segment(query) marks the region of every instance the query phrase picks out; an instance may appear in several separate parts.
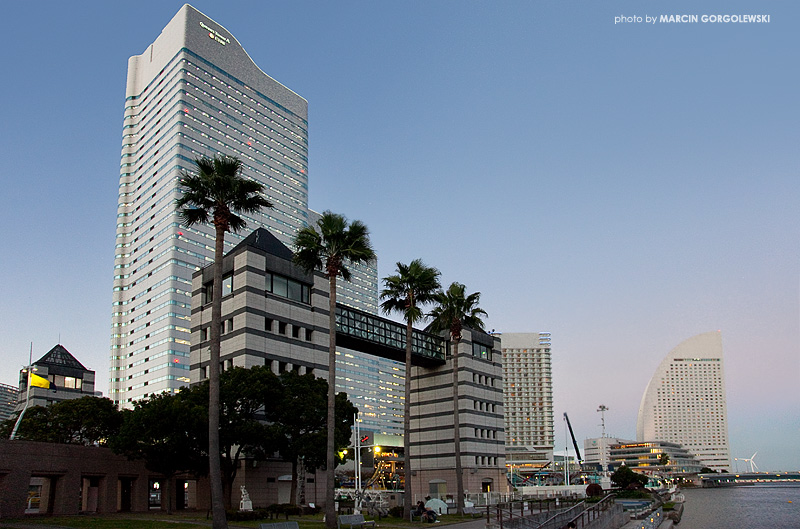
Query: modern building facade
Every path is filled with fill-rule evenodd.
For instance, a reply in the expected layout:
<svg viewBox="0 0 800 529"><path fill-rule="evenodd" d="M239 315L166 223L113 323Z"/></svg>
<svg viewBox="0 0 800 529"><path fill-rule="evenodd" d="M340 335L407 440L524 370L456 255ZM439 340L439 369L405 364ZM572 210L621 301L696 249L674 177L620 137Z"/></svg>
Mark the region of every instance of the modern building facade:
<svg viewBox="0 0 800 529"><path fill-rule="evenodd" d="M613 472L624 464L632 470L643 473L697 474L703 466L698 459L685 448L679 444L662 441L652 441L650 442L632 442L620 443L611 445L609 454L610 464L609 470Z"/></svg>
<svg viewBox="0 0 800 529"><path fill-rule="evenodd" d="M593 469L599 472L609 472L611 447L615 445L636 443L636 441L611 437L602 437L598 438L584 439L584 468L589 469Z"/></svg>
<svg viewBox="0 0 800 529"><path fill-rule="evenodd" d="M229 31L189 5L184 5L145 52L129 59L123 131L113 293L110 398L120 406L131 407L133 402L150 394L176 390L189 382L191 273L212 260L214 241L211 227L182 227L174 209L179 173L192 170L198 156L231 155L243 160L245 175L262 183L274 208L246 219L251 227L266 226L285 243L289 243L299 228L308 224L308 129L306 100L262 72ZM227 249L242 241L242 235L227 234Z"/></svg>
<svg viewBox="0 0 800 529"><path fill-rule="evenodd" d="M89 396L99 396L95 392L95 372L86 368L67 350L60 344L58 344L31 365L35 375L49 381L49 388L31 386L28 393L28 370L24 369L20 371L19 386L19 395L15 411L22 411L29 397L30 401L29 406L46 406L61 401Z"/></svg>
<svg viewBox="0 0 800 529"><path fill-rule="evenodd" d="M640 405L637 424L637 441L665 441L682 445L705 466L716 471L730 469L730 455L727 422L727 412L721 332L710 332L695 336L681 343L664 358L647 386Z"/></svg>
<svg viewBox="0 0 800 529"><path fill-rule="evenodd" d="M503 354L500 348L500 338L481 331L464 328L457 353L451 351L446 364L428 367L412 367L411 381L410 460L412 467L412 491L415 495L414 502L428 496L443 499L456 496L455 449L453 438L456 434L453 419L453 354L458 354L459 370L457 378L459 387L459 430L462 473L465 491L470 493L487 492L507 492L503 391Z"/></svg>
<svg viewBox="0 0 800 529"><path fill-rule="evenodd" d="M503 333L499 335L502 344L504 392L503 397L505 413L505 442L506 462L513 470L515 475L523 475L539 470L553 460L554 433L551 358L551 333Z"/></svg>
<svg viewBox="0 0 800 529"><path fill-rule="evenodd" d="M329 283L321 272L308 274L292 264L292 251L265 229L258 229L227 254L223 263L223 280L229 287L222 301L223 333L221 337L221 362L224 370L234 367L269 366L273 372L295 371L326 378L328 369L329 319L328 313ZM482 332L465 331L459 356L462 464L468 491L505 489L502 383L502 358L498 339ZM411 460L415 490L426 495L451 495L455 492L452 408L452 365L445 357L446 339L416 329L413 344ZM350 361L347 351L396 362L404 356L405 325L337 303L337 335L339 367ZM194 273L192 293L191 381L196 384L208 376L211 306L207 297L213 277L213 266ZM255 476L256 470L247 470L242 477L253 500L265 500L257 483L252 491L248 476ZM360 409L359 398L337 383ZM403 445L397 436L380 441ZM324 479L315 477L311 489L324 484ZM400 475L407 475L404 469L397 467L398 458L393 468ZM397 378L398 394L404 386L404 380ZM373 431L361 422L361 434ZM349 372L339 373L336 379L351 377Z"/></svg>
<svg viewBox="0 0 800 529"><path fill-rule="evenodd" d="M0 422L4 421L12 417L16 408L19 394L19 388L5 384L0 383Z"/></svg>

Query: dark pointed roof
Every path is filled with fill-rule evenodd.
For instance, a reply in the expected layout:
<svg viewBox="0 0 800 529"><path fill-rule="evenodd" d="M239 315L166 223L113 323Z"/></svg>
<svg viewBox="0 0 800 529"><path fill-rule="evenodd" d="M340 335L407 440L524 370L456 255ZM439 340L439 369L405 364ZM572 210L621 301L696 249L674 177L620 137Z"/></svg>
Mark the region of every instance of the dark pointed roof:
<svg viewBox="0 0 800 529"><path fill-rule="evenodd" d="M33 364L36 365L42 365L66 367L79 369L84 371L88 371L70 352L65 349L62 345L58 344L42 357Z"/></svg>
<svg viewBox="0 0 800 529"><path fill-rule="evenodd" d="M228 253L232 254L241 248L247 246L263 250L267 253L289 261L292 261L294 255L293 252L265 228L258 228L248 236L232 250Z"/></svg>

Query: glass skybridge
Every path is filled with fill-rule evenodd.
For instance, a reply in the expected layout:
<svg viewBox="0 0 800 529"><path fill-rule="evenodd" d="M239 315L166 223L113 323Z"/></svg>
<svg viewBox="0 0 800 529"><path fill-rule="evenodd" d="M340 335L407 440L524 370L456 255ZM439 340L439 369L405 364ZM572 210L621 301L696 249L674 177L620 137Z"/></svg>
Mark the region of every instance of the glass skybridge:
<svg viewBox="0 0 800 529"><path fill-rule="evenodd" d="M406 325L343 305L337 304L336 311L337 345L381 357L403 362L405 361ZM412 336L412 365L430 367L445 364L447 340L437 335L414 329Z"/></svg>

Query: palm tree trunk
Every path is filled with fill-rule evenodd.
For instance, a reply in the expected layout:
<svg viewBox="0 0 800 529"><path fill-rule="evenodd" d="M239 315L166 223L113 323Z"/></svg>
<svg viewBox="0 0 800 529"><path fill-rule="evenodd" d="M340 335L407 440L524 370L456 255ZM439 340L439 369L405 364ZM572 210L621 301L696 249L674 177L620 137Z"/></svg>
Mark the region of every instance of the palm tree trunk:
<svg viewBox="0 0 800 529"><path fill-rule="evenodd" d="M213 529L228 529L224 501L220 456L219 422L220 418L220 337L222 285L222 268L225 230L221 224L215 223L215 243L214 276L212 289L212 311L209 378L209 473L213 521Z"/></svg>
<svg viewBox="0 0 800 529"><path fill-rule="evenodd" d="M457 496L457 511L460 516L464 513L464 493L463 472L461 459L460 436L459 397L459 372L458 357L460 340L454 340L453 343L452 363L453 369L453 404L454 426L454 445L455 465Z"/></svg>
<svg viewBox="0 0 800 529"><path fill-rule="evenodd" d="M298 471L298 460L295 456L292 461L292 467L291 471L292 479L290 490L290 503L296 506L297 502L297 493Z"/></svg>
<svg viewBox="0 0 800 529"><path fill-rule="evenodd" d="M335 432L336 372L335 366L336 356L336 274L328 274L330 287L329 304L329 350L327 419L326 481L325 521L327 529L336 529L337 523L334 500L335 486Z"/></svg>
<svg viewBox="0 0 800 529"><path fill-rule="evenodd" d="M412 335L413 331L412 322L408 318L406 330L405 367L405 391L404 414L404 474L405 478L404 493L404 504L403 519L410 519L413 501L411 484L412 476L410 457L410 446L411 380Z"/></svg>

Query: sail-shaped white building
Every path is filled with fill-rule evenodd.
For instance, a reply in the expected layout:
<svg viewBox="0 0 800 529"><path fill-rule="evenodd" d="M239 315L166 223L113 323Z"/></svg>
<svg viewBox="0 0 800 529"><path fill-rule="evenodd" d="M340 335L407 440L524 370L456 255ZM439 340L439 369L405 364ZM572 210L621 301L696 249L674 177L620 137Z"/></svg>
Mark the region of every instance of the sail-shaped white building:
<svg viewBox="0 0 800 529"><path fill-rule="evenodd" d="M665 441L681 444L705 466L717 471L730 469L730 454L727 423L727 413L721 333L717 331L698 335L686 340L673 349L662 361L646 388L639 409L637 425L637 441Z"/></svg>

